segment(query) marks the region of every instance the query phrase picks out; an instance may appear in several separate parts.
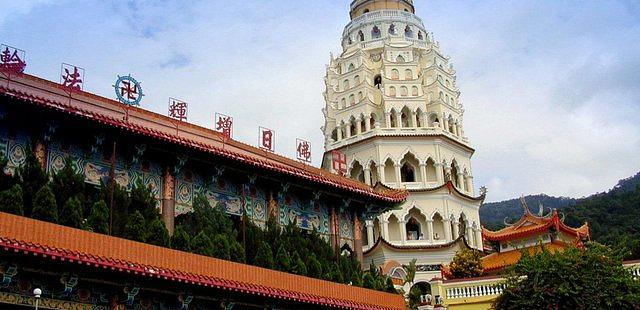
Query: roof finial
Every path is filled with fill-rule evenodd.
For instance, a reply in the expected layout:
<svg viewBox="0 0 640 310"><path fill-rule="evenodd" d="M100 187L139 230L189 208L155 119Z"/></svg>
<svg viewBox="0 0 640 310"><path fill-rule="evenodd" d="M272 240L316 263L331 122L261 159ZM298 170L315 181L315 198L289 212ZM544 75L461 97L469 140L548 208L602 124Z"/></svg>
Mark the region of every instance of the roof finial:
<svg viewBox="0 0 640 310"><path fill-rule="evenodd" d="M524 196L525 195L521 195L520 200L522 206L524 210L524 214L530 214L530 212Z"/></svg>

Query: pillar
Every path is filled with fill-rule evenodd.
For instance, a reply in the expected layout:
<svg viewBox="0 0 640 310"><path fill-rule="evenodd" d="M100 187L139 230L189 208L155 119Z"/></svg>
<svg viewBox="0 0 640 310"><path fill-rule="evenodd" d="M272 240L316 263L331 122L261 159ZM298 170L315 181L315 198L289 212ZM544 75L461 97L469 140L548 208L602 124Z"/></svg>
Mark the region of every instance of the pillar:
<svg viewBox="0 0 640 310"><path fill-rule="evenodd" d="M443 130L446 131L448 131L448 119L446 118L446 114L443 113L442 122L443 126Z"/></svg>
<svg viewBox="0 0 640 310"><path fill-rule="evenodd" d="M483 248L482 230L481 228L477 228L475 232L476 246L479 250L482 250Z"/></svg>
<svg viewBox="0 0 640 310"><path fill-rule="evenodd" d="M339 231L339 222L336 211L336 207L331 207L330 224L330 228L331 236L330 234L331 242L331 243L333 247L336 251L339 249L339 238L340 240Z"/></svg>
<svg viewBox="0 0 640 310"><path fill-rule="evenodd" d="M351 122L350 122L346 124L345 123L346 133L346 137L344 138L348 138L351 137L353 133L351 131Z"/></svg>
<svg viewBox="0 0 640 310"><path fill-rule="evenodd" d="M387 220L382 220L381 223L381 235L383 239L387 241L389 240L388 227L389 221Z"/></svg>
<svg viewBox="0 0 640 310"><path fill-rule="evenodd" d="M402 121L401 117L402 113L394 110L394 114L396 122L396 128L402 128Z"/></svg>
<svg viewBox="0 0 640 310"><path fill-rule="evenodd" d="M445 235L444 237L446 242L448 242L452 240L452 234L450 222L451 222L449 218L443 218L444 229L445 231Z"/></svg>
<svg viewBox="0 0 640 310"><path fill-rule="evenodd" d="M358 135L362 133L361 128L362 130L361 124L363 119L360 117L355 120L356 122L356 135Z"/></svg>
<svg viewBox="0 0 640 310"><path fill-rule="evenodd" d="M473 236L473 228L469 226L469 223L467 223L466 232L465 237L468 243L471 247L475 247L475 240Z"/></svg>
<svg viewBox="0 0 640 310"><path fill-rule="evenodd" d="M374 237L374 224L372 220L367 220L366 222L367 234L367 238L368 246L371 247L374 243L375 242Z"/></svg>
<svg viewBox="0 0 640 310"><path fill-rule="evenodd" d="M432 219L428 219L427 222L427 232L429 243L433 243L434 242L433 235L433 221Z"/></svg>
<svg viewBox="0 0 640 310"><path fill-rule="evenodd" d="M462 173L460 173L462 172L458 173L456 177L457 177L458 183L458 187L462 192L464 188L464 177Z"/></svg>
<svg viewBox="0 0 640 310"><path fill-rule="evenodd" d="M420 174L422 183L425 188L427 187L426 167L426 163L420 163Z"/></svg>
<svg viewBox="0 0 640 310"><path fill-rule="evenodd" d="M411 120L412 124L411 125L412 127L416 127L417 128L418 126L417 115L416 111L411 111Z"/></svg>
<svg viewBox="0 0 640 310"><path fill-rule="evenodd" d="M401 168L400 164L394 164L395 170L396 179L398 186L399 187L402 181L401 178Z"/></svg>
<svg viewBox="0 0 640 310"><path fill-rule="evenodd" d="M453 229L453 235L451 240L455 240L456 239L460 236L459 227L459 222L456 220L454 220L451 225Z"/></svg>
<svg viewBox="0 0 640 310"><path fill-rule="evenodd" d="M407 238L406 233L406 225L405 227L406 221L404 220L399 220L398 223L400 231L400 239L402 245L405 245L406 243Z"/></svg>
<svg viewBox="0 0 640 310"><path fill-rule="evenodd" d="M422 121L421 123L422 127L428 127L428 121L427 113L423 111L421 111L420 117Z"/></svg>
<svg viewBox="0 0 640 310"><path fill-rule="evenodd" d="M438 162L436 164L435 162L436 176L436 180L437 184L442 184L446 181L444 179L443 164Z"/></svg>
<svg viewBox="0 0 640 310"><path fill-rule="evenodd" d="M376 168L378 171L378 173L379 181L384 184L386 181L384 170L384 163L380 164L381 165L376 166Z"/></svg>
<svg viewBox="0 0 640 310"><path fill-rule="evenodd" d="M337 129L337 140L339 141L343 139L342 132L342 126L338 126L336 127Z"/></svg>
<svg viewBox="0 0 640 310"><path fill-rule="evenodd" d="M369 185L374 185L372 184L371 183L371 169L369 167L365 167L367 168L364 168L364 177L365 183Z"/></svg>
<svg viewBox="0 0 640 310"><path fill-rule="evenodd" d="M365 129L367 132L371 130L371 125L370 118L365 118Z"/></svg>
<svg viewBox="0 0 640 310"><path fill-rule="evenodd" d="M445 166L444 169L444 182L451 181L453 180L451 174L451 167L449 166Z"/></svg>
<svg viewBox="0 0 640 310"><path fill-rule="evenodd" d="M475 194L473 184L473 176L467 174L466 179L468 189L468 193L471 195L473 195Z"/></svg>
<svg viewBox="0 0 640 310"><path fill-rule="evenodd" d="M354 226L354 252L355 250L357 260L362 264L363 263L362 234L361 220L359 215L355 212L353 217L354 219L353 228Z"/></svg>
<svg viewBox="0 0 640 310"><path fill-rule="evenodd" d="M163 184L162 207L161 211L162 213L162 219L169 234L169 235L173 235L174 231L175 209L175 178L171 172L169 168L166 168L163 178Z"/></svg>
<svg viewBox="0 0 640 310"><path fill-rule="evenodd" d="M389 128L391 128L391 116L389 112L385 112L384 114L386 123L386 127Z"/></svg>

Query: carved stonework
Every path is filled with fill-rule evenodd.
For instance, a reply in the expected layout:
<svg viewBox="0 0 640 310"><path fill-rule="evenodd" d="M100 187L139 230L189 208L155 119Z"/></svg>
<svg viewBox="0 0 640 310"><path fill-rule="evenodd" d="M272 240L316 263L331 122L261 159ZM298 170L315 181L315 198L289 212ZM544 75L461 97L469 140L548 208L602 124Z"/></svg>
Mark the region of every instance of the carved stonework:
<svg viewBox="0 0 640 310"><path fill-rule="evenodd" d="M36 158L40 164L40 165L42 169L46 169L46 147L41 141L37 141L35 145L34 153Z"/></svg>
<svg viewBox="0 0 640 310"><path fill-rule="evenodd" d="M168 169L166 170L165 170L163 186L163 199L174 199L175 195L175 177L170 173Z"/></svg>

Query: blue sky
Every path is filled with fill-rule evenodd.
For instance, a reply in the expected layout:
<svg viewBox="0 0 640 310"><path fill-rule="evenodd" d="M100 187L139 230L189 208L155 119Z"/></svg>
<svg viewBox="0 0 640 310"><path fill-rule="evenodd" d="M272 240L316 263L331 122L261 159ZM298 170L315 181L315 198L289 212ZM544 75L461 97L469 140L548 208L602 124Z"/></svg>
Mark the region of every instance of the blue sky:
<svg viewBox="0 0 640 310"><path fill-rule="evenodd" d="M465 107L465 131L476 150L472 165L476 186L487 185L491 202L534 192L577 197L610 188L619 179L633 175L640 167L640 1L438 1L416 0L417 13L455 65ZM110 98L114 97L112 86L117 75L131 74L142 82L146 96L142 103L144 108L165 114L169 96L190 102L190 121L212 128L214 112L221 112L235 117L235 138L256 146L259 125L276 129L276 152L293 157L296 136L312 141L316 165L322 152L323 75L330 53L339 54L342 29L348 21L348 0L258 1L0 1L0 42L27 50L28 73L58 81L61 61L86 68L85 89Z"/></svg>

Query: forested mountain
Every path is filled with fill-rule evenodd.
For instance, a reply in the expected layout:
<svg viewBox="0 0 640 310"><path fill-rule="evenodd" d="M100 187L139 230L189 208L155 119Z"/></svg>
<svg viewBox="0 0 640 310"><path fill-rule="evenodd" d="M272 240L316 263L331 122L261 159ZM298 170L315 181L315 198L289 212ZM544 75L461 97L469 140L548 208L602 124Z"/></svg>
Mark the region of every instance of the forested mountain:
<svg viewBox="0 0 640 310"><path fill-rule="evenodd" d="M585 222L589 223L593 240L610 245L624 244L629 250L633 251L632 257L640 257L640 172L634 176L621 180L609 191L578 199L562 197L553 197L542 194L526 196L525 199L532 213L538 213L540 202L545 208L556 208L566 215L565 223L576 228ZM504 220L507 216L509 223L519 219L523 212L519 199L513 199L505 201L484 204L480 210L481 221L486 228L495 229L504 227Z"/></svg>

